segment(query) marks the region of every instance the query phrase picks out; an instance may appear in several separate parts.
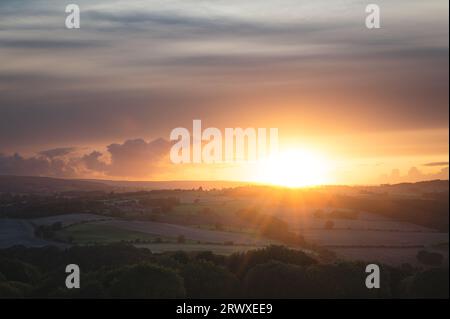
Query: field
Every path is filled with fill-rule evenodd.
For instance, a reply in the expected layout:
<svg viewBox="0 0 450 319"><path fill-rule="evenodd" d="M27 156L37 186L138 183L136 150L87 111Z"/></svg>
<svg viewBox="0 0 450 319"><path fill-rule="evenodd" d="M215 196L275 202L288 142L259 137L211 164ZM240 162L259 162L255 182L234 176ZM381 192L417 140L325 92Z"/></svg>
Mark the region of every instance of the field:
<svg viewBox="0 0 450 319"><path fill-rule="evenodd" d="M271 243L268 240L243 233L235 233L231 232L207 230L199 228L189 227L178 225L153 222L131 221L112 220L110 221L106 221L98 222L99 225L105 225L112 226L117 228L140 232L156 236L162 236L176 238L183 235L185 238L190 240L208 243L220 243L231 242L235 244L258 245L267 244Z"/></svg>
<svg viewBox="0 0 450 319"><path fill-rule="evenodd" d="M366 248L340 247L331 249L344 260L363 260L369 262L382 263L396 266L400 266L404 264L409 264L415 266L421 266L416 257L419 250L418 248L409 248L405 247L401 248L387 248L383 247L377 248ZM444 260L443 264L448 266L449 262L448 257L448 252L444 256Z"/></svg>
<svg viewBox="0 0 450 319"><path fill-rule="evenodd" d="M41 225L50 225L54 223L59 222L65 227L74 224L84 223L103 220L107 220L112 219L108 217L92 214L68 214L64 215L60 215L33 219L32 222L33 224L38 226Z"/></svg>
<svg viewBox="0 0 450 319"><path fill-rule="evenodd" d="M107 244L117 242L140 242L155 241L157 237L145 233L126 230L120 228L94 223L84 223L73 225L57 232L56 237L59 239L69 240L71 244L83 245L88 244Z"/></svg>
<svg viewBox="0 0 450 319"><path fill-rule="evenodd" d="M188 250L202 250L203 246L209 249L216 247L228 246L243 247L259 247L272 243L267 240L253 238L249 236L240 234L203 230L175 225L136 221L132 222L115 220L109 221L93 222L76 224L65 228L57 233L57 237L62 238L70 238L71 243L76 244L103 244L115 242L130 242L141 246L145 244L148 248L150 245L160 252L164 247L171 248L168 250L184 250L185 247ZM183 242L179 242L182 235Z"/></svg>
<svg viewBox="0 0 450 319"><path fill-rule="evenodd" d="M27 247L42 247L50 245L65 246L65 245L38 238L34 234L34 230L33 225L29 222L25 220L0 219L0 248L6 248L18 245L21 245Z"/></svg>
<svg viewBox="0 0 450 319"><path fill-rule="evenodd" d="M158 223L144 222L129 222L121 221L101 222L103 216L77 214L69 216L62 215L49 218L36 219L32 223L25 220L0 220L0 248L6 248L14 246L35 247L43 247L51 245L61 247L66 247L70 245L58 242L59 240L70 241L71 245L82 245L105 244L120 242L127 242L132 243L137 247L147 248L156 253L181 250L188 251L213 251L218 254L227 255L239 251L245 251L263 247L273 242L268 240L254 239L246 235L237 235L232 233L208 231L173 225L158 225ZM62 222L66 226L62 230L58 231L54 240L46 240L35 236L33 224L38 225L48 225L55 222ZM182 243L177 241L177 236L186 236Z"/></svg>
<svg viewBox="0 0 450 319"><path fill-rule="evenodd" d="M1 220L0 225L0 247L4 248L19 244L28 247L40 247L52 244L62 247L68 246L57 241L70 242L71 245L104 244L116 242L129 242L138 247L145 247L154 252L175 251L179 250L192 251L210 250L220 254L228 254L266 246L278 242L247 232L218 231L207 225L190 226L144 221L128 221L90 214L73 214L34 219L32 222L24 220ZM303 216L303 224L290 222L292 229L302 235L307 241L318 245L334 252L339 259L354 260L377 261L393 265L408 263L412 265L419 265L416 257L419 250L424 249L441 253L444 257L444 264L448 265L448 250L435 247L448 244L448 233L443 233L412 224L377 218L370 214L362 214L357 220L344 220L334 219L334 229L329 230L322 228L323 221ZM33 233L33 225L48 225L60 221L64 226L53 241L37 238Z"/></svg>
<svg viewBox="0 0 450 319"><path fill-rule="evenodd" d="M433 215L432 226L441 219L444 226L449 217L441 214L447 203L439 188L436 203L429 199L422 200L423 194L409 188L396 188L389 198L384 187L370 189L374 195L358 189L350 188L304 191L301 198L295 193L288 193L275 189L246 188L225 190L178 190L144 191L125 193L102 193L90 196L74 195L69 202L53 198L45 203L52 211L50 216L39 217L35 210L30 211L33 218L11 219L0 219L0 247L5 248L20 244L27 247L58 246L104 244L119 242L127 242L139 247L146 247L155 252L182 250L189 251L211 250L220 254L226 254L276 244L298 249L315 249L319 252L329 251L334 253L335 259L377 261L393 265L409 264L420 266L416 255L421 249L442 254L444 265L448 265L448 231L443 227L429 227L427 217ZM341 203L342 193L358 201L369 199L380 207L396 208L397 200L405 201L412 216L403 214L401 219L389 211L376 212L348 207L352 202L347 199ZM81 213L58 213L60 207L67 208L73 206L90 211ZM49 236L35 235L36 229L48 230L56 227ZM411 205L424 206L423 211L415 210ZM426 218L417 219L419 213L423 213ZM388 198L392 204L384 204ZM304 242L294 240L300 237ZM6 202L9 207L15 204ZM38 207L42 207L42 199Z"/></svg>
<svg viewBox="0 0 450 319"><path fill-rule="evenodd" d="M156 253L170 252L179 251L192 252L211 251L218 255L228 255L232 254L236 252L243 252L264 247L265 246L247 245L229 245L207 244L195 244L197 243L189 244L167 243L160 244L139 244L135 245L136 247L147 248Z"/></svg>

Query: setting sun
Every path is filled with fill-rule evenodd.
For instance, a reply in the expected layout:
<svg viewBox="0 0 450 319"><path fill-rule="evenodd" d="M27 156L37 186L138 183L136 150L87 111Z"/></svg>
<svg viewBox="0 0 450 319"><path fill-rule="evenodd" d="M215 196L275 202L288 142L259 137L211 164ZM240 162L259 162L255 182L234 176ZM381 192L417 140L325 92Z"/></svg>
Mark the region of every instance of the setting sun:
<svg viewBox="0 0 450 319"><path fill-rule="evenodd" d="M289 187L297 187L312 186L329 183L330 182L329 173L329 163L324 157L316 153L310 151L297 149L292 149L283 151L260 162L258 174L258 181L264 183Z"/></svg>

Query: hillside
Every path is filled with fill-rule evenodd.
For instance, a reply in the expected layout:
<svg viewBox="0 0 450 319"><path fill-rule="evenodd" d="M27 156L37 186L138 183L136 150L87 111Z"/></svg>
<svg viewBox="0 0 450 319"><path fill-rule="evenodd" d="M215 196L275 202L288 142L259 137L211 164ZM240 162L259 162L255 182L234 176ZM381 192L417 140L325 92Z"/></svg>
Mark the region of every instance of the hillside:
<svg viewBox="0 0 450 319"><path fill-rule="evenodd" d="M0 176L0 192L7 193L26 193L45 194L57 192L82 191L109 191L113 190L113 187L107 185L96 181L88 181L65 179L42 177L20 176Z"/></svg>

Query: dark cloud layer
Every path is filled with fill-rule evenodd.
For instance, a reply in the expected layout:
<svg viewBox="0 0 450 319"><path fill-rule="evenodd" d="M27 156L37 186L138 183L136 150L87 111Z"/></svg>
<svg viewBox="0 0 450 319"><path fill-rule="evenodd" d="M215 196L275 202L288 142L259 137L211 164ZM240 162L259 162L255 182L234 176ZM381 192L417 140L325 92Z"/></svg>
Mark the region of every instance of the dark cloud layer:
<svg viewBox="0 0 450 319"><path fill-rule="evenodd" d="M364 26L364 2L306 2L293 0L243 1L226 0L208 1L177 0L171 1L134 1L78 0L82 10L81 30L65 30L64 2L48 0L24 1L0 1L0 151L14 153L17 149L31 151L63 145L103 145L113 140L128 140L122 144L112 144L103 152L94 152L73 158L72 149L63 148L44 152L28 159L19 155L1 157L1 171L27 174L80 175L86 170L112 176L127 176L154 171L154 166L145 164L148 158L158 162L159 144L129 139L133 136L168 137L172 128L192 124L192 119L199 118L217 127L252 126L258 120L266 126L283 128L289 125L305 130L294 134L326 135L384 133L393 131L448 130L448 66L448 0L379 1L383 13L381 30L367 30ZM320 123L312 129L302 127L301 123ZM398 141L410 145L412 141Z"/></svg>
<svg viewBox="0 0 450 319"><path fill-rule="evenodd" d="M423 165L426 166L433 167L438 166L448 166L449 164L449 162L430 162L432 163L427 163Z"/></svg>
<svg viewBox="0 0 450 319"><path fill-rule="evenodd" d="M85 48L94 48L99 47L105 44L99 41L87 40L73 40L59 39L55 40L45 39L46 40L38 39L0 39L0 47L3 48L15 49L36 50L43 49L51 51L52 50L59 50L64 49L68 51L73 51L74 49Z"/></svg>
<svg viewBox="0 0 450 319"><path fill-rule="evenodd" d="M59 158L51 158L44 156L38 156L26 158L18 154L11 155L13 156L0 155L0 175L10 175L33 176L44 176L67 177L77 177L76 169L73 165Z"/></svg>
<svg viewBox="0 0 450 319"><path fill-rule="evenodd" d="M42 155L50 159L52 159L56 157L59 157L67 155L71 153L76 150L76 148L70 147L65 147L63 148L57 148L43 151L39 152L39 155Z"/></svg>
<svg viewBox="0 0 450 319"><path fill-rule="evenodd" d="M399 169L392 170L391 174L387 175L387 174L380 176L380 183L391 183L414 182L426 180L449 180L449 166L440 169L439 171L431 173L427 173L423 172L416 167L411 167L405 175L401 174Z"/></svg>
<svg viewBox="0 0 450 319"><path fill-rule="evenodd" d="M76 148L59 148L50 150L40 151L37 155L26 158L18 154L10 155L4 155L0 154L0 175L45 176L79 178L102 175L106 177L139 178L146 177L150 178L154 174L157 169L166 168L169 164L168 157L171 143L162 139L147 142L142 139L132 139L120 144L116 143L108 145L105 155L97 150L81 156L73 154Z"/></svg>
<svg viewBox="0 0 450 319"><path fill-rule="evenodd" d="M160 174L162 170L165 174L172 173L185 167L176 167L169 161L169 153L172 143L162 139L158 139L148 142L141 138L128 140L121 143L114 143L107 146L105 152L93 151L80 155L74 152L78 149L69 147L42 151L33 156L25 157L18 154L8 155L0 154L0 175L45 176L68 178L90 178L95 177L119 179L146 179L151 180ZM379 183L390 183L413 182L424 180L434 180L439 179L444 180L449 178L449 171L448 162L434 162L423 165L430 167L439 167L439 170L432 172L424 172L416 167L411 167L406 174L402 174L400 169L393 169L391 173L379 176Z"/></svg>
<svg viewBox="0 0 450 319"><path fill-rule="evenodd" d="M156 169L160 167L162 159L166 159L166 166L168 163L168 156L171 144L163 139L158 139L151 142L147 142L142 139L126 140L123 144L110 144L107 148L110 157L110 161L108 164L101 160L102 155L98 150L84 156L82 160L88 169L100 171L105 173L110 176L133 177L139 177L152 175Z"/></svg>

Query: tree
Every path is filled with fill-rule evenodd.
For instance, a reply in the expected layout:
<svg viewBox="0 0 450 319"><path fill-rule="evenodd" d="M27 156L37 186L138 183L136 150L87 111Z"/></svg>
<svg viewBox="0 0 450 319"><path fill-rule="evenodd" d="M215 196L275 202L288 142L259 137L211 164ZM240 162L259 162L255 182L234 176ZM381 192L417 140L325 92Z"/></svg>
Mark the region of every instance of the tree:
<svg viewBox="0 0 450 319"><path fill-rule="evenodd" d="M197 253L196 257L195 255L196 260L201 260L211 262L216 265L225 265L226 256L221 255L217 255L215 254L211 251L204 251Z"/></svg>
<svg viewBox="0 0 450 319"><path fill-rule="evenodd" d="M177 251L172 254L172 258L181 264L187 264L190 260L190 256L184 251L180 250L178 251Z"/></svg>
<svg viewBox="0 0 450 319"><path fill-rule="evenodd" d="M438 266L442 264L444 258L441 254L434 252L429 252L425 250L420 250L417 255L417 260L422 263L426 265L434 266Z"/></svg>
<svg viewBox="0 0 450 319"><path fill-rule="evenodd" d="M204 261L196 261L185 265L180 273L184 279L187 297L190 298L229 298L236 297L237 287L238 282L236 277L224 268L217 266L210 262Z"/></svg>
<svg viewBox="0 0 450 319"><path fill-rule="evenodd" d="M0 298L19 298L24 297L21 291L16 287L8 282L0 282Z"/></svg>
<svg viewBox="0 0 450 319"><path fill-rule="evenodd" d="M433 268L416 274L405 279L402 283L403 287L403 291L407 298L449 298L449 268Z"/></svg>
<svg viewBox="0 0 450 319"><path fill-rule="evenodd" d="M264 264L260 264L249 270L244 280L244 286L245 296L249 298L365 298L390 297L390 280L387 274L382 277L383 286L379 289L367 289L364 283L365 278L364 265L355 263L349 263L321 265L301 266L283 263L276 261L272 261Z"/></svg>
<svg viewBox="0 0 450 319"><path fill-rule="evenodd" d="M245 297L250 298L301 298L308 297L309 290L313 289L312 283L308 280L306 271L304 267L295 265L282 263L277 261L269 261L271 262L257 265L248 272L244 280L244 285Z"/></svg>
<svg viewBox="0 0 450 319"><path fill-rule="evenodd" d="M317 263L317 261L302 251L298 250L289 249L284 246L271 245L262 249L252 250L242 253L235 253L229 256L228 261L228 268L239 277L242 277L248 270L256 265L266 263L273 260L296 265L307 266Z"/></svg>
<svg viewBox="0 0 450 319"><path fill-rule="evenodd" d="M0 258L0 271L7 280L12 281L16 281L26 283L36 283L40 276L40 273L38 269L32 265L14 259Z"/></svg>
<svg viewBox="0 0 450 319"><path fill-rule="evenodd" d="M183 279L173 270L161 267L157 265L145 263L140 263L132 266L126 266L118 270L113 271L110 275L110 286L109 290L111 297L126 298L142 298L146 299L161 298L181 298L185 297L185 290L183 284Z"/></svg>

